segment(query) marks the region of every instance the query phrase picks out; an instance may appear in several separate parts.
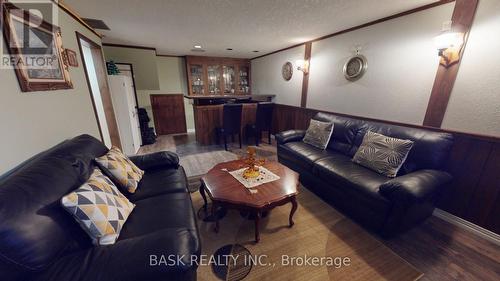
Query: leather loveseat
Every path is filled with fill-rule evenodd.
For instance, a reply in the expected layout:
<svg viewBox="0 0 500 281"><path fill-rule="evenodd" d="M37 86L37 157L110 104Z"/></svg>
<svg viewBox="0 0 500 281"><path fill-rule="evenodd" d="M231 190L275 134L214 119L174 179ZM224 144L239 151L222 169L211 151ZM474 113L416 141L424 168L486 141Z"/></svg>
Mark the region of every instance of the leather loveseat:
<svg viewBox="0 0 500 281"><path fill-rule="evenodd" d="M47 151L41 153L17 167L0 179L0 280L107 280L196 280L196 265L190 262L191 255L200 255L200 241L196 220L187 186L187 180L183 169L178 163L178 156L168 151L130 158L145 172L136 193L128 197L136 206L126 222L116 243L108 246L93 246L89 237L80 227L73 217L62 208L60 202L61 197L77 188L89 178L94 166L94 158L104 155L108 150L99 140L87 135L82 135L58 145ZM176 265L164 264L170 254L181 258L181 262ZM159 264L162 256L164 263Z"/></svg>
<svg viewBox="0 0 500 281"><path fill-rule="evenodd" d="M318 194L325 200L366 227L387 238L408 229L422 221L432 214L435 202L443 186L451 180L451 175L440 170L452 146L453 138L452 134L417 128L399 126L362 120L324 113L319 113L312 119L334 123L333 134L326 149L322 150L301 141L306 133L302 130L291 130L276 134L278 158L280 162L300 173L301 182ZM413 146L397 177L389 178L350 161L363 141L364 135L368 130L392 137L415 141Z"/></svg>

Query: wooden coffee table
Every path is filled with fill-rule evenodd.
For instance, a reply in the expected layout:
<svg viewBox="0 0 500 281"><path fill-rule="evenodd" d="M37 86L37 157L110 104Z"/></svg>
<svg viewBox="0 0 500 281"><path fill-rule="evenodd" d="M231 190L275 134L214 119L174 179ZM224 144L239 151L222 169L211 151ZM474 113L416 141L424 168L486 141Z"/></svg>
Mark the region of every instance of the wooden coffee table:
<svg viewBox="0 0 500 281"><path fill-rule="evenodd" d="M293 215L297 209L296 195L298 194L299 175L287 167L275 161L267 162L263 166L280 177L280 179L275 181L263 184L254 188L258 193L252 193L230 174L227 172L243 168L244 164L242 160L237 160L228 162L221 163L213 167L206 175L202 177L200 191L205 203L204 207L206 212L207 204L206 192L212 201L212 213L215 218L215 232L219 231L219 224L218 217L215 213L218 207L250 212L255 218L255 241L259 242L260 238L259 233L259 221L263 213L277 207L289 203L293 204L291 210L289 217L289 227L294 226Z"/></svg>

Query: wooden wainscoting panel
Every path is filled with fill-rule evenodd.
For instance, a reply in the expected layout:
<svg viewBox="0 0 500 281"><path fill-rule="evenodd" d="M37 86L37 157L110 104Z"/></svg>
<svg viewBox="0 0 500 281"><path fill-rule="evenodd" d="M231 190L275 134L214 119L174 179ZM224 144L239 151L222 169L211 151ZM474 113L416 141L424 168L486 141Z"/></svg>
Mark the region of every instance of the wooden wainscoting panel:
<svg viewBox="0 0 500 281"><path fill-rule="evenodd" d="M216 139L216 128L221 127L223 118L223 105L210 105L206 106L193 106L195 119L195 125L196 141L201 144L213 144Z"/></svg>
<svg viewBox="0 0 500 281"><path fill-rule="evenodd" d="M466 217L470 202L474 193L475 188L479 183L482 172L491 150L491 143L479 141L473 138L460 136L455 136L454 144L450 153L449 158L446 164L446 170L453 175L454 179L453 183L447 187L441 198L439 205L442 209L462 218L466 219Z"/></svg>
<svg viewBox="0 0 500 281"><path fill-rule="evenodd" d="M443 190L437 207L452 214L496 233L500 234L500 138L492 136L487 136L458 132L453 132L440 129L389 121L373 119L331 112L332 114L401 126L405 126L452 133L456 139L445 164L445 170L451 173L454 180ZM306 129L309 123L310 118L319 112L326 112L319 110L276 104L273 117L273 128L275 133L291 129Z"/></svg>
<svg viewBox="0 0 500 281"><path fill-rule="evenodd" d="M495 217L495 212L488 212L488 210L494 210L496 206L500 206L500 143L492 143L488 158L482 168L481 175L474 191L474 193L468 205L475 206L483 206L480 208L468 208L466 216L466 219L470 221L477 221L481 225L486 225L496 232L500 232L500 219L499 212L497 212Z"/></svg>

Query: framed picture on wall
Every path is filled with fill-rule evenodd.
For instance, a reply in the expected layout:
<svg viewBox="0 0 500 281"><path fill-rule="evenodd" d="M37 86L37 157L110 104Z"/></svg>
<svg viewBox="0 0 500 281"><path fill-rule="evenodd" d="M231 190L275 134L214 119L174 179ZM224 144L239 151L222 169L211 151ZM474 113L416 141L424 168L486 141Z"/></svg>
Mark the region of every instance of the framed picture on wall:
<svg viewBox="0 0 500 281"><path fill-rule="evenodd" d="M65 49L65 54L67 58L69 66L73 67L77 67L79 66L76 52L72 50L68 49Z"/></svg>
<svg viewBox="0 0 500 281"><path fill-rule="evenodd" d="M10 67L15 70L21 89L24 92L69 89L73 88L68 68L68 59L63 47L60 28L51 24L35 15L17 7L11 3L6 3L2 1L2 12L3 32L8 52L7 54L4 50L2 61L2 68ZM9 65L4 65L7 60ZM8 55L8 60L4 59Z"/></svg>

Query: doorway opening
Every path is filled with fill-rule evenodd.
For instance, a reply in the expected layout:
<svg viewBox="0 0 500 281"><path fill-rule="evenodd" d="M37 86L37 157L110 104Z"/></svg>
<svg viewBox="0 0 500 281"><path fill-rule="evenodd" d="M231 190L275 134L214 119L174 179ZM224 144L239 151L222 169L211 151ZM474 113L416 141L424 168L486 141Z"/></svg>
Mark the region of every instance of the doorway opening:
<svg viewBox="0 0 500 281"><path fill-rule="evenodd" d="M109 87L107 79L107 71L105 65L101 46L91 40L80 33L76 32L77 40L85 73L98 126L103 143L108 147L115 146L121 149L121 143L116 120L111 99Z"/></svg>

